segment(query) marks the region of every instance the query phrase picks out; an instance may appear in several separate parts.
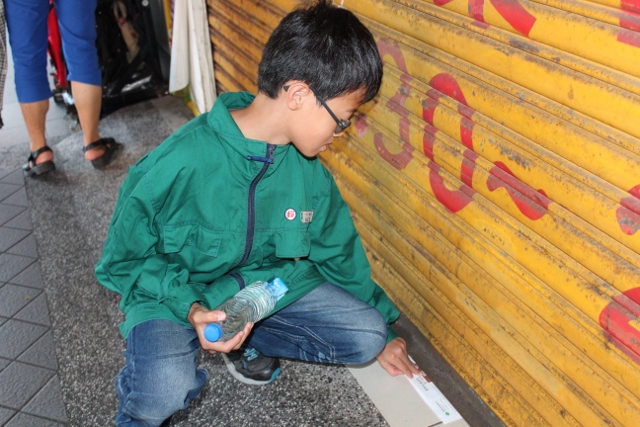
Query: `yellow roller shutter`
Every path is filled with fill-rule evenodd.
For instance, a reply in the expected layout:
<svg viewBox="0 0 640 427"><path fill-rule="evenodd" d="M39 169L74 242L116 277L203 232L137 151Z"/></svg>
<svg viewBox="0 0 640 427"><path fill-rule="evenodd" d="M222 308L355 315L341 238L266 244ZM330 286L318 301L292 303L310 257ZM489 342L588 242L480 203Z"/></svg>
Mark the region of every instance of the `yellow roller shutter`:
<svg viewBox="0 0 640 427"><path fill-rule="evenodd" d="M346 0L337 2L358 15L375 36L386 68L382 89L374 101L362 107L346 137L337 138L321 160L334 173L361 232L378 281L411 320L508 426L640 426L640 55L640 0L394 0ZM218 90L255 90L257 66L263 46L274 26L297 2L286 0L207 0Z"/></svg>

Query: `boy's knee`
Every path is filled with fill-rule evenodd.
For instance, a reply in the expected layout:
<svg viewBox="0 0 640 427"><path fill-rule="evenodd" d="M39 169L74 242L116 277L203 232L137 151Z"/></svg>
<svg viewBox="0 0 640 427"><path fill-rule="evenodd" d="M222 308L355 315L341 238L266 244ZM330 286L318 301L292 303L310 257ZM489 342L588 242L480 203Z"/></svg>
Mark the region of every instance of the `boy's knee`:
<svg viewBox="0 0 640 427"><path fill-rule="evenodd" d="M382 336L378 334L369 334L368 339L366 340L362 340L352 364L358 365L367 363L373 360L381 353L385 346L387 334L386 333Z"/></svg>
<svg viewBox="0 0 640 427"><path fill-rule="evenodd" d="M365 321L366 323L366 328L363 328L355 335L353 343L354 356L352 364L364 364L376 358L382 351L386 344L388 334L387 325L381 314L375 310L372 311Z"/></svg>

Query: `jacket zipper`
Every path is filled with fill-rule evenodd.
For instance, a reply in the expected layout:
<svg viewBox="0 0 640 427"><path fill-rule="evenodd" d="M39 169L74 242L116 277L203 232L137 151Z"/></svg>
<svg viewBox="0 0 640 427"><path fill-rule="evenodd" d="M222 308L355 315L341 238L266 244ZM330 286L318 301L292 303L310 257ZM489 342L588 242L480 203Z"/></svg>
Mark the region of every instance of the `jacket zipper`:
<svg viewBox="0 0 640 427"><path fill-rule="evenodd" d="M249 188L248 203L248 213L247 232L245 250L242 258L238 265L241 266L249 257L254 239L255 225L255 193L258 184L265 174L269 166L274 161L273 156L277 145L267 144L266 157L254 156L247 156L247 159L254 161L259 161L264 163L262 168L258 174L251 183ZM244 281L234 277L239 283L241 290L244 286Z"/></svg>

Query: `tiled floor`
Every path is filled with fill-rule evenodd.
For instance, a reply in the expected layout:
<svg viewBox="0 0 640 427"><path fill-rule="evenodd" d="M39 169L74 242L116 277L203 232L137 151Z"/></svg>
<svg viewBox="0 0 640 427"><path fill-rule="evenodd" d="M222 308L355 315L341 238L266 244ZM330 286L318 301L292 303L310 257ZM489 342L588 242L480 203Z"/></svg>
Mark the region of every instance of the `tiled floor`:
<svg viewBox="0 0 640 427"><path fill-rule="evenodd" d="M0 343L0 424L8 427L25 426L62 426L67 420L57 372L58 366L54 349L48 307L44 292L37 250L28 208L23 176L20 170L0 172Z"/></svg>
<svg viewBox="0 0 640 427"><path fill-rule="evenodd" d="M47 301L45 295L35 238L29 212L29 208L22 171L18 169L0 171L0 344L0 426L13 427L54 427L66 425L67 417L62 397ZM2 115L5 125L0 131L0 149L19 144L26 145L29 140L15 92L13 80L13 66L9 57L9 67L5 89ZM47 119L47 137L58 138L68 133L65 121L66 110L52 103Z"/></svg>

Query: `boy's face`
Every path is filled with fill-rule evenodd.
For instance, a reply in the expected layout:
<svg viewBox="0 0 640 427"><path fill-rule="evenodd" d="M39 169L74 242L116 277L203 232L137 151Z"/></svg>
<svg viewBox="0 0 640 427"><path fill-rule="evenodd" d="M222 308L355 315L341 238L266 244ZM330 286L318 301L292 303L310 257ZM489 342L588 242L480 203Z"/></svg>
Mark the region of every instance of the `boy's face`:
<svg viewBox="0 0 640 427"><path fill-rule="evenodd" d="M309 98L310 102L306 102L304 108L304 115L300 115L298 122L295 124L292 142L297 149L306 157L314 157L321 152L326 150L335 136L340 136L345 132L343 130L336 134L338 123L329 111L330 109L339 121L345 121L349 119L361 104L363 94L361 90L356 92L341 96L325 101L326 107L315 100L316 96L310 91Z"/></svg>

